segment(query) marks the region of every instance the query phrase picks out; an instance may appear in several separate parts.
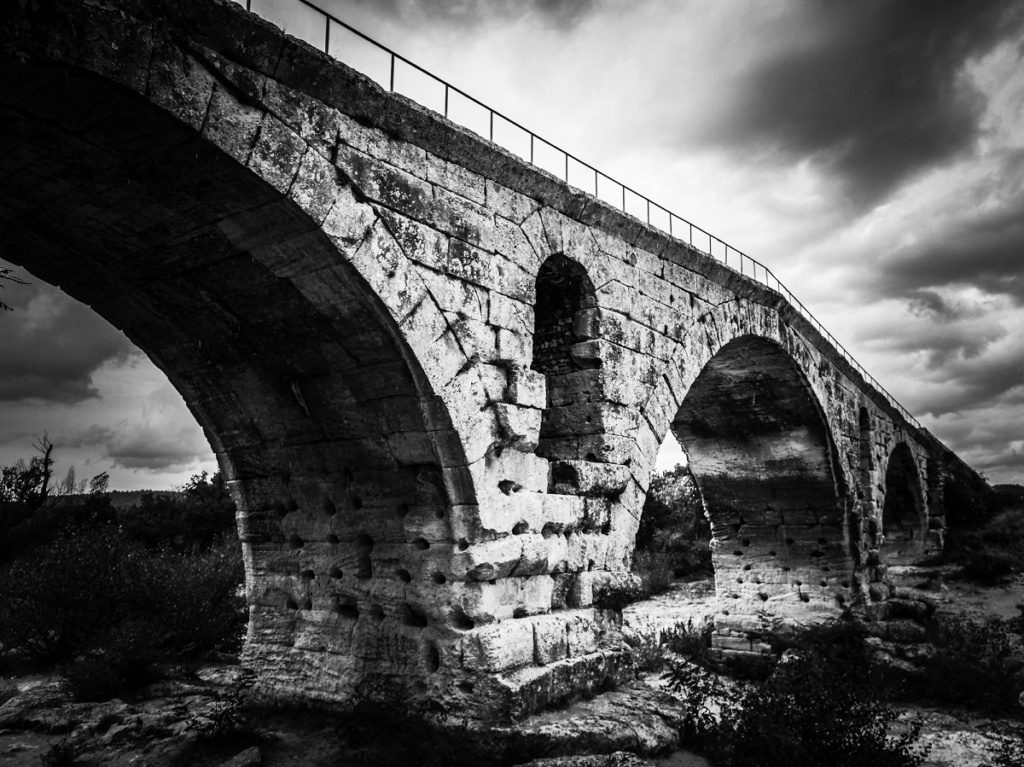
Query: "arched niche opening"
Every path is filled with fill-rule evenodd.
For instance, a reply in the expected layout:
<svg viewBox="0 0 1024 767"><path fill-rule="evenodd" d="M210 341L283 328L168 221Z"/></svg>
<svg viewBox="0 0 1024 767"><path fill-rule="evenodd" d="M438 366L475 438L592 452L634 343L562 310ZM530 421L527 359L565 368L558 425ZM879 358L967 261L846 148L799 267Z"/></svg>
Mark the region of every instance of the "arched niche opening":
<svg viewBox="0 0 1024 767"><path fill-rule="evenodd" d="M910 564L923 557L926 512L918 468L910 448L904 443L900 443L892 451L887 464L885 478L885 494L882 511L882 523L883 541L881 552L886 564Z"/></svg>
<svg viewBox="0 0 1024 767"><path fill-rule="evenodd" d="M778 601L814 602L838 609L850 601L853 566L846 537L845 506L835 475L834 445L818 402L797 363L777 343L758 337L746 336L727 343L708 362L692 384L670 427L688 456L690 469L699 487L710 519L717 595L768 608Z"/></svg>
<svg viewBox="0 0 1024 767"><path fill-rule="evenodd" d="M599 460L600 451L602 384L599 356L585 343L597 337L598 314L594 286L582 264L556 253L541 265L537 278L532 368L545 375L547 386L547 407L543 410L538 454L553 459Z"/></svg>
<svg viewBox="0 0 1024 767"><path fill-rule="evenodd" d="M421 542L454 541L449 527L435 520L451 518L450 487L472 489L452 424L387 306L349 260L363 241L333 242L310 216L272 184L158 107L115 83L67 66L20 66L18 96L7 101L0 136L7 150L0 172L0 219L6 258L86 304L120 330L166 374L204 430L238 504L251 616L248 653L266 672L263 683L284 693L307 694L272 669L288 668L290 648L329 628L338 605L398 635L408 609L444 626L444 612L419 590L411 607L389 584L396 569L417 572ZM410 660L396 641L363 648L350 641L338 634L332 661L357 685L363 669L404 667ZM244 129L227 121L221 130Z"/></svg>

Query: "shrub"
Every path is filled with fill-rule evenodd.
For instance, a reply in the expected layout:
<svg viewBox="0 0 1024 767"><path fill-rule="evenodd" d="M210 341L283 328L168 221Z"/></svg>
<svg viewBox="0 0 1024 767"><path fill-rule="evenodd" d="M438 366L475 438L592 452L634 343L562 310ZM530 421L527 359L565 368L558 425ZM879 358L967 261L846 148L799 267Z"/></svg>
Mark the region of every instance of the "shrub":
<svg viewBox="0 0 1024 767"><path fill-rule="evenodd" d="M646 598L664 592L671 586L674 576L674 569L671 556L668 552L662 551L641 550L636 552L634 559L634 572L641 577L641 598Z"/></svg>
<svg viewBox="0 0 1024 767"><path fill-rule="evenodd" d="M673 579L699 572L711 573L710 530L699 491L687 467L679 466L672 470L654 477L646 499L636 539L634 570L642 579L644 595L648 596L667 590Z"/></svg>
<svg viewBox="0 0 1024 767"><path fill-rule="evenodd" d="M158 625L161 636L160 650L162 657L175 660L192 660L212 651L233 654L241 649L247 617L246 603L241 589L244 576L240 547L237 541L225 541L205 551L188 553L164 552L150 560L152 582L154 587L155 611L152 621Z"/></svg>
<svg viewBox="0 0 1024 767"><path fill-rule="evenodd" d="M1004 551L977 551L964 558L962 568L960 572L963 577L976 582L987 584L995 584L1006 580L1022 564L1020 558Z"/></svg>
<svg viewBox="0 0 1024 767"><path fill-rule="evenodd" d="M140 550L124 541L113 527L76 534L70 531L39 547L0 569L0 647L5 653L20 655L39 662L65 661L88 649L96 639L122 620L144 607Z"/></svg>
<svg viewBox="0 0 1024 767"><path fill-rule="evenodd" d="M149 623L129 620L112 628L110 632L97 642L93 649L61 667L61 676L69 693L78 701L103 701L122 693L133 691L160 679L158 645L159 627Z"/></svg>
<svg viewBox="0 0 1024 767"><path fill-rule="evenodd" d="M171 548L180 552L209 547L226 538L233 538L235 531L235 505L220 474L216 473L211 478L204 472L195 476L177 493L144 493L138 505L118 513L118 521L128 538L140 542L150 549Z"/></svg>
<svg viewBox="0 0 1024 767"><path fill-rule="evenodd" d="M1008 508L994 515L983 525L974 529L954 529L950 531L944 551L944 559L962 565L961 574L967 578L984 583L997 583L1017 571L1024 570L1024 508Z"/></svg>
<svg viewBox="0 0 1024 767"><path fill-rule="evenodd" d="M672 688L687 693L683 739L706 753L720 767L868 767L914 767L923 761L922 749L914 746L921 728L916 722L904 734L892 736L889 732L898 715L878 693L864 669L838 666L815 653L806 653L776 667L766 679L729 688L715 675L695 664L673 661L667 674Z"/></svg>
<svg viewBox="0 0 1024 767"><path fill-rule="evenodd" d="M131 688L153 680L157 663L195 659L210 651L236 652L240 647L246 618L244 601L240 592L243 575L239 544L227 542L202 552L183 553L149 550L126 539L115 527L109 525L100 529L67 532L0 569L0 653L44 663L61 662L69 685L80 695L92 698L116 689Z"/></svg>
<svg viewBox="0 0 1024 767"><path fill-rule="evenodd" d="M908 692L915 697L946 704L964 705L992 712L1003 712L1017 709L1017 698L1024 680L1024 649L1021 642L1021 619L1006 621L998 618L979 623L963 617L946 618L937 628L933 640L935 650L925 661L928 672L912 682Z"/></svg>

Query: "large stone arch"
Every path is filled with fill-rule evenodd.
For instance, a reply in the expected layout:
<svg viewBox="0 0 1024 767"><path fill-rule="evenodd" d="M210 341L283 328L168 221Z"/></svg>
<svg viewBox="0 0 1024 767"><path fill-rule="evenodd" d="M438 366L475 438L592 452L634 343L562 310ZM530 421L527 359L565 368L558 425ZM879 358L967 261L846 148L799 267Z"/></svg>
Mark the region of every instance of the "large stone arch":
<svg viewBox="0 0 1024 767"><path fill-rule="evenodd" d="M891 565L913 564L924 556L926 534L928 530L928 514L922 477L912 450L905 442L897 442L889 454L885 466L879 523L882 534L880 553L883 563Z"/></svg>
<svg viewBox="0 0 1024 767"><path fill-rule="evenodd" d="M263 668L261 682L281 695L345 698L367 674L419 690L460 662L456 627L477 614L473 594L444 582L459 566L460 548L476 514L475 480L468 466L485 455L494 431L479 414L486 395L479 376L458 375L468 356L423 281L408 266L409 237L360 196L358 185L331 163L329 109L318 124L303 123L300 97L207 51L190 51L154 26L131 37L116 11L93 8L52 41L48 60L5 69L0 85L5 161L0 171L4 256L88 304L130 337L167 375L201 423L238 500L251 614L247 654Z"/></svg>
<svg viewBox="0 0 1024 767"><path fill-rule="evenodd" d="M795 361L776 343L754 336L742 336L726 343L707 363L688 390L670 428L689 457L690 467L702 493L712 527L716 583L719 594L734 599L785 600L847 602L851 564L844 534L842 499L838 497L833 471L831 440L820 409ZM834 572L848 577L842 592L836 592Z"/></svg>
<svg viewBox="0 0 1024 767"><path fill-rule="evenodd" d="M836 440L846 422L846 402L834 402L836 370L772 307L742 299L707 310L684 334L674 357L643 408L646 425L659 439L671 428L693 464L692 468L715 527L716 590L720 597L737 601L740 613L779 603L809 602L808 608L836 610L858 598L856 551L849 532L850 487L855 484L856 470ZM748 406L759 397L772 403L762 410ZM716 419L726 424L724 432L710 423Z"/></svg>

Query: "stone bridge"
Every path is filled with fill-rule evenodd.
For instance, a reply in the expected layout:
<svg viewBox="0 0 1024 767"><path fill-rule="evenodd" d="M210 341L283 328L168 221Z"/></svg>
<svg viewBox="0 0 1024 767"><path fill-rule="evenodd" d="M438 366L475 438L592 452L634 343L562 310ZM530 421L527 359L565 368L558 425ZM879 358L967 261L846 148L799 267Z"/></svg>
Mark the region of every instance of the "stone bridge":
<svg viewBox="0 0 1024 767"><path fill-rule="evenodd" d="M637 580L630 572L634 539L659 445L670 428L685 449L711 519L717 594L727 605L715 622L722 649L751 649L750 617L764 612L813 619L885 599L886 566L916 560L942 546L944 478L962 464L931 435L906 421L783 297L670 236L566 184L222 0L68 0L33 16L18 41L28 62L6 62L0 75L0 222L4 256L91 306L130 337L167 375L203 426L236 498L251 615L245 653L269 696L339 702L385 690L432 697L484 717L517 715L632 673L635 650L623 637L621 608Z"/></svg>

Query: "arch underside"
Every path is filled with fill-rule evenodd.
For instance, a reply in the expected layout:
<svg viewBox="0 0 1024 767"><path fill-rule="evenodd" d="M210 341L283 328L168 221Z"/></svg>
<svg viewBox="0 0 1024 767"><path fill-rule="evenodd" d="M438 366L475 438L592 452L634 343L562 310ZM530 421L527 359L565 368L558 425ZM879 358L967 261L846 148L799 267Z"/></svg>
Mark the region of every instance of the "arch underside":
<svg viewBox="0 0 1024 767"><path fill-rule="evenodd" d="M384 306L315 223L279 191L138 95L75 69L41 66L19 68L17 81L4 81L0 103L4 152L0 160L0 225L4 256L84 302L129 336L168 375L204 428L238 499L254 624L261 630L250 646L315 644L354 656L356 665L386 660L392 673L416 675L435 663L437 651L417 631L430 605L394 575L399 569L417 578L423 541L449 541L447 475L462 459L451 425ZM400 637L382 651L379 640L351 629L360 613L372 615Z"/></svg>
<svg viewBox="0 0 1024 767"><path fill-rule="evenodd" d="M833 466L833 449L827 428L806 379L790 356L777 343L748 335L727 343L717 352L694 381L672 423L672 431L687 454L693 474L701 490L712 526L713 559L718 595L760 603L779 600L824 603L832 607L848 601L852 566L844 524L844 506L837 492Z"/></svg>
<svg viewBox="0 0 1024 767"><path fill-rule="evenodd" d="M912 452L906 444L900 442L893 450L886 465L885 484L885 493L882 510L882 524L883 540L881 551L884 561L889 564L909 564L921 559L924 549L924 536L927 526L924 521L924 501L917 468Z"/></svg>

